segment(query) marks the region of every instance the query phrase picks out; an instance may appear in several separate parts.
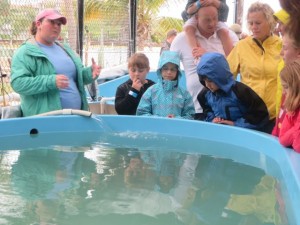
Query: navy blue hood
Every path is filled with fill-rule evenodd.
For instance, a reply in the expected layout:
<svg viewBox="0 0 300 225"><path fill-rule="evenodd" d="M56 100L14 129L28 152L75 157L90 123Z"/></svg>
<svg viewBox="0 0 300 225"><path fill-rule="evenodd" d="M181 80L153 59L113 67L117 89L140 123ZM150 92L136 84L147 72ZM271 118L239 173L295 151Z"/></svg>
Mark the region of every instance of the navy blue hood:
<svg viewBox="0 0 300 225"><path fill-rule="evenodd" d="M235 83L236 82L234 79L229 67L228 63L226 59L222 54L210 52L211 53L206 53L202 56L200 61L197 67L197 74L199 75L200 81L205 87L205 83L203 79L205 77L212 81L222 90L227 93Z"/></svg>

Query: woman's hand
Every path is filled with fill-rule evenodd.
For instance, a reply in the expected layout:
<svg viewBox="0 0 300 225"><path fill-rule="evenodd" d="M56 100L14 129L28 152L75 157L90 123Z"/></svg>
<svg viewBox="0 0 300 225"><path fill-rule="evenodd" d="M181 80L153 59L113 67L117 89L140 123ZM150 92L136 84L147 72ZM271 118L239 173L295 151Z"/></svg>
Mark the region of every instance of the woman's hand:
<svg viewBox="0 0 300 225"><path fill-rule="evenodd" d="M97 78L100 74L101 70L101 66L98 66L95 61L93 57L92 59L92 75L93 79Z"/></svg>
<svg viewBox="0 0 300 225"><path fill-rule="evenodd" d="M57 74L56 77L56 84L57 88L62 89L67 88L69 85L69 80L67 76L62 74Z"/></svg>

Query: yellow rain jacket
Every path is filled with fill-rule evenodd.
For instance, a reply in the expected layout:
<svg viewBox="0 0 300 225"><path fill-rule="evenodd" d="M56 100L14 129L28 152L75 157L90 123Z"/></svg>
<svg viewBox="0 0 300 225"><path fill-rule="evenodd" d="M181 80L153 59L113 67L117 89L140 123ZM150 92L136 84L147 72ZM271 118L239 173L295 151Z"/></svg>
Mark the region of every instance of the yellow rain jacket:
<svg viewBox="0 0 300 225"><path fill-rule="evenodd" d="M278 69L277 84L276 101L276 117L280 116L279 115L281 105L282 93L282 87L281 83L280 74L281 70L284 68L285 64L283 60L284 59L281 59L278 65Z"/></svg>
<svg viewBox="0 0 300 225"><path fill-rule="evenodd" d="M256 39L250 36L238 42L229 55L227 59L230 66L231 71L235 77L240 73L241 78L241 82L242 82L252 88L264 101L268 108L270 119L274 119L276 116L276 99L277 85L278 65L281 59L280 53L282 46L282 41L278 36L274 35L269 37L262 43Z"/></svg>
<svg viewBox="0 0 300 225"><path fill-rule="evenodd" d="M253 215L260 221L264 223L270 223L278 225L281 224L281 217L279 213L276 208L276 195L275 191L276 181L273 177L265 175L261 180L259 184L257 184L253 191L253 193L248 195L238 195L232 194L226 208L230 210L234 211L242 215Z"/></svg>
<svg viewBox="0 0 300 225"><path fill-rule="evenodd" d="M284 66L285 65L283 59L282 59L279 64L278 67L277 88L276 101L276 116L278 116L280 111L281 102L282 96L282 89L280 77L280 73ZM285 25L289 22L289 14L284 10L282 9L273 14L273 15L276 19L277 20L281 22Z"/></svg>

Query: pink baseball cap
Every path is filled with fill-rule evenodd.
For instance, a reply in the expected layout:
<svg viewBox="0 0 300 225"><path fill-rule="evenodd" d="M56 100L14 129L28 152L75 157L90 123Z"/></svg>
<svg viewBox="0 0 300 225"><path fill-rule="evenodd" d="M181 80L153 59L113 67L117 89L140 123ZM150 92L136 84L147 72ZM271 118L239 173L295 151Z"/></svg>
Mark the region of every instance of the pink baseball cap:
<svg viewBox="0 0 300 225"><path fill-rule="evenodd" d="M58 11L54 9L45 9L41 11L40 11L36 17L35 20L36 22L44 18L51 20L53 20L60 19L63 25L64 25L68 22L67 21L66 17L65 17Z"/></svg>

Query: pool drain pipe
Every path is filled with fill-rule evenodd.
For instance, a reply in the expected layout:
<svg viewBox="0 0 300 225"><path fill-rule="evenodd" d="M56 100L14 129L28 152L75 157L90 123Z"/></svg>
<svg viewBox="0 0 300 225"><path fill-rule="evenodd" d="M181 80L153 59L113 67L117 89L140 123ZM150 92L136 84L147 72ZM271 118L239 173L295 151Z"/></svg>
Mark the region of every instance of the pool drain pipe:
<svg viewBox="0 0 300 225"><path fill-rule="evenodd" d="M102 97L100 101L100 107L101 105L100 110L100 114L105 114L105 106L108 101L112 101L115 100L115 97Z"/></svg>
<svg viewBox="0 0 300 225"><path fill-rule="evenodd" d="M36 115L34 116L47 116L64 115L78 115L83 116L90 117L92 116L92 112L83 110L69 109L64 109L60 110L52 111L49 112Z"/></svg>

